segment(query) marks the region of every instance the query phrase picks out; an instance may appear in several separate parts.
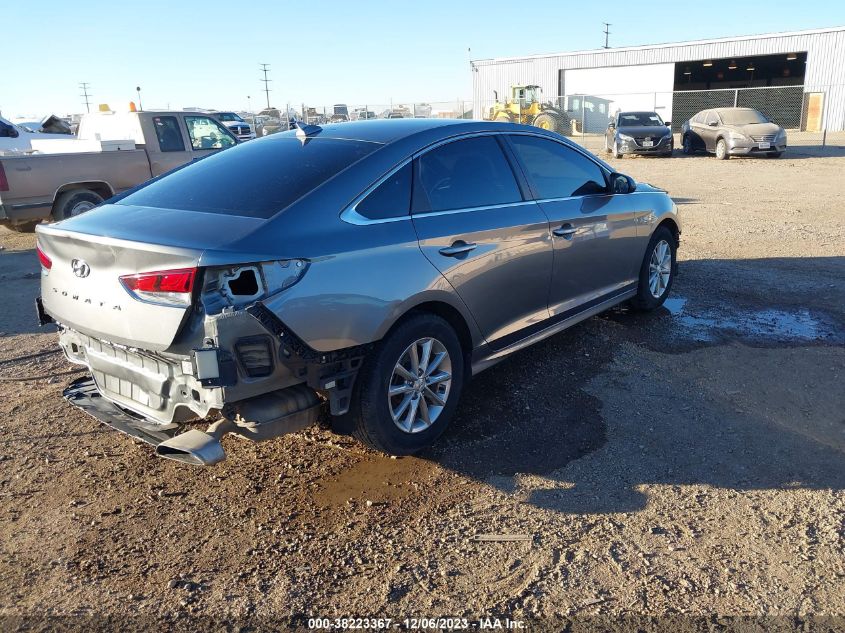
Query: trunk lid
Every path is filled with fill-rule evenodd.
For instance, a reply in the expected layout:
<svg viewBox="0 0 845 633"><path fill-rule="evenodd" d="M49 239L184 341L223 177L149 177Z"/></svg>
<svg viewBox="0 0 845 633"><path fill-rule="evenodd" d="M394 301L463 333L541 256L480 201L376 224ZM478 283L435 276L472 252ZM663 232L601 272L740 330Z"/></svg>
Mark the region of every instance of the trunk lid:
<svg viewBox="0 0 845 633"><path fill-rule="evenodd" d="M58 322L90 336L123 345L161 352L172 344L190 310L190 306L161 305L140 300L132 296L120 281L120 276L155 271L197 267L201 251L74 233L56 228L38 226L38 245L52 263L48 271L42 267L41 292L44 310Z"/></svg>

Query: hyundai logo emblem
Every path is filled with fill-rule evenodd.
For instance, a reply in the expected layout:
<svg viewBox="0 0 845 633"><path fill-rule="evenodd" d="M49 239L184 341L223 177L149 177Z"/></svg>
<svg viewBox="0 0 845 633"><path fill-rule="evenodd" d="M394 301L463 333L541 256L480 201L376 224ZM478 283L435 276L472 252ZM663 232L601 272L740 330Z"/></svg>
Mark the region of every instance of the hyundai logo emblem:
<svg viewBox="0 0 845 633"><path fill-rule="evenodd" d="M72 268L74 275L80 278L84 278L88 276L91 271L90 267L84 260L78 259L73 259L71 263Z"/></svg>

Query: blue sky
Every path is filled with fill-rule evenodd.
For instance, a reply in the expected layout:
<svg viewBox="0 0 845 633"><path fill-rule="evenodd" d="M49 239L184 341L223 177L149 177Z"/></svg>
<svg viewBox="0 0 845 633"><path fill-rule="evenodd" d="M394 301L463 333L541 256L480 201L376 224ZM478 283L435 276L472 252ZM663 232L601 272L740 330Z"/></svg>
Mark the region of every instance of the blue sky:
<svg viewBox="0 0 845 633"><path fill-rule="evenodd" d="M117 109L136 98L135 85L141 85L144 108L197 106L224 109L247 109L249 94L254 111L265 105L258 63L271 64L271 104L377 104L469 98L471 90L467 48L474 59L595 48L603 44L602 21L611 22L611 47L845 25L845 3L838 0L801 2L774 0L765 1L713 0L702 5L716 19L689 20L681 2L660 0L585 2L548 1L514 2L463 0L363 0L300 2L273 1L235 2L231 0L121 2L117 0L39 0L10 7L0 45L3 67L0 83L0 111L7 117L83 112L78 82L90 82L94 105L105 102Z"/></svg>

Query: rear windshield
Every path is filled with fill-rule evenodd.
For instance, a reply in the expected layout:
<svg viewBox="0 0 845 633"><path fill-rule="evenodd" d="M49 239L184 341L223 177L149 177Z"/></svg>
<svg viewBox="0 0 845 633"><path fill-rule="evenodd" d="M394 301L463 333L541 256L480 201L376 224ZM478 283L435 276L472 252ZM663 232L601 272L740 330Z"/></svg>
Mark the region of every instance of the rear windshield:
<svg viewBox="0 0 845 633"><path fill-rule="evenodd" d="M119 204L264 218L269 218L338 173L379 148L380 144L362 141L312 138L304 144L292 135L252 141L210 156L153 182L120 200Z"/></svg>

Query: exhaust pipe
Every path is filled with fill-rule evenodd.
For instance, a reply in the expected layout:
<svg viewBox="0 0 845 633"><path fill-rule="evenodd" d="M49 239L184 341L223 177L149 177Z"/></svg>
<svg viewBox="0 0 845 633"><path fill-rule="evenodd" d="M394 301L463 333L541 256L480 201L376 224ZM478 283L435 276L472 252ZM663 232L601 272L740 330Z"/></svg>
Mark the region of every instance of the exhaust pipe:
<svg viewBox="0 0 845 633"><path fill-rule="evenodd" d="M211 425L205 432L195 429L191 429L159 444L155 450L158 456L180 462L193 465L209 466L223 461L226 457L220 438L228 431L234 430L234 426L230 420L223 419Z"/></svg>
<svg viewBox="0 0 845 633"><path fill-rule="evenodd" d="M302 430L317 421L321 401L314 391L304 385L297 385L229 405L224 410L224 418L209 426L206 431L191 429L157 445L156 452L158 456L188 464L207 466L222 462L227 457L220 441L226 433L235 433L254 441L263 441Z"/></svg>

